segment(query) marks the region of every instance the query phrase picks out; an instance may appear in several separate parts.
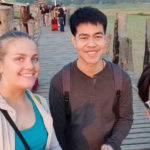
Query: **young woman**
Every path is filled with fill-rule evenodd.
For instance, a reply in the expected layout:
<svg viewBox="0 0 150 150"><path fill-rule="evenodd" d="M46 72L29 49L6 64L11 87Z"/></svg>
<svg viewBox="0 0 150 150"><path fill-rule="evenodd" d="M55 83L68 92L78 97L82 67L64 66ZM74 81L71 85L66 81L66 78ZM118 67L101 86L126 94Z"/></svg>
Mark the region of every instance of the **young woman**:
<svg viewBox="0 0 150 150"><path fill-rule="evenodd" d="M150 62L145 68L142 73L138 83L138 89L139 95L140 97L147 109L147 115L150 120Z"/></svg>
<svg viewBox="0 0 150 150"><path fill-rule="evenodd" d="M57 17L58 13L55 6L52 6L51 15L51 30L54 31L58 31L58 24Z"/></svg>
<svg viewBox="0 0 150 150"><path fill-rule="evenodd" d="M46 100L42 97L38 95L33 95L29 89L32 88L37 77L39 72L38 50L36 45L32 38L25 33L18 31L10 31L0 37L0 150L22 150L26 149L39 150L49 149L50 150L61 150L61 149L56 138L55 133L53 129L53 124L49 109ZM12 123L9 122L12 118L15 125L19 130L24 139L27 146L23 143L21 139L16 132L16 129L13 128ZM7 119L6 114L7 112L10 117L10 119Z"/></svg>
<svg viewBox="0 0 150 150"><path fill-rule="evenodd" d="M49 15L50 9L48 5L46 6L45 7L45 23L48 28L49 25Z"/></svg>

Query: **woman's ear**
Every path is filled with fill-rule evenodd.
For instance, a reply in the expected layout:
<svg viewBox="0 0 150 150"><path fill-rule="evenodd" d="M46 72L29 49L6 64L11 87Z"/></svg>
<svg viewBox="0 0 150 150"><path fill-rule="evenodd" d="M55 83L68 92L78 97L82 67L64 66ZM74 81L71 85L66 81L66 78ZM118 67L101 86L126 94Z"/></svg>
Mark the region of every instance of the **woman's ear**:
<svg viewBox="0 0 150 150"><path fill-rule="evenodd" d="M0 59L0 75L2 72L2 63Z"/></svg>
<svg viewBox="0 0 150 150"><path fill-rule="evenodd" d="M0 60L0 75L4 74L3 73L3 62L4 61Z"/></svg>
<svg viewBox="0 0 150 150"><path fill-rule="evenodd" d="M150 109L147 109L147 115L150 120Z"/></svg>

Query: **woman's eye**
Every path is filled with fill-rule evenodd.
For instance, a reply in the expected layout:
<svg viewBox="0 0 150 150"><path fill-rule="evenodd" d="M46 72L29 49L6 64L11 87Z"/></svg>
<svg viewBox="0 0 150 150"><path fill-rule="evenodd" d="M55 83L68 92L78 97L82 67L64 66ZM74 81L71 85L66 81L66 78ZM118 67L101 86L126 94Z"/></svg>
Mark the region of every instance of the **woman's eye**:
<svg viewBox="0 0 150 150"><path fill-rule="evenodd" d="M16 59L18 60L16 61L23 62L23 58L20 57Z"/></svg>
<svg viewBox="0 0 150 150"><path fill-rule="evenodd" d="M39 59L37 58L33 58L32 61L34 62L38 62Z"/></svg>

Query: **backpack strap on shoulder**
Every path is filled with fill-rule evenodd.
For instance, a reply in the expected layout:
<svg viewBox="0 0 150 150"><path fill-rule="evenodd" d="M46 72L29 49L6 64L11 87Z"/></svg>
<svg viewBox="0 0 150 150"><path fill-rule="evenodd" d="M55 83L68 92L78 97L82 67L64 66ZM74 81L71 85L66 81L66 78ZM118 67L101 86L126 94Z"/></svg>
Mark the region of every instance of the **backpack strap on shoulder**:
<svg viewBox="0 0 150 150"><path fill-rule="evenodd" d="M117 101L120 99L122 87L122 73L119 67L117 67L119 66L113 63L112 64L111 62L112 66L114 77L115 88Z"/></svg>
<svg viewBox="0 0 150 150"><path fill-rule="evenodd" d="M62 74L62 80L63 94L65 107L66 119L67 126L69 126L71 119L71 109L69 100L70 92L70 73L71 63L68 64L63 67Z"/></svg>
<svg viewBox="0 0 150 150"><path fill-rule="evenodd" d="M69 97L70 87L70 64L68 64L64 66L62 72L62 78L63 92L64 99L67 103L69 101Z"/></svg>

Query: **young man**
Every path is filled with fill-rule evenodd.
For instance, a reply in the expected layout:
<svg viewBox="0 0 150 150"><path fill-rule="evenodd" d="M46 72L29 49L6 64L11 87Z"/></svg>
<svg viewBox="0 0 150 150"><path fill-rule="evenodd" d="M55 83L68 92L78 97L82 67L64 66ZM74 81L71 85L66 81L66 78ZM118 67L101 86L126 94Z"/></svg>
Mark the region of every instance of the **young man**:
<svg viewBox="0 0 150 150"><path fill-rule="evenodd" d="M51 82L50 88L49 99L51 112L54 120L54 126L58 140L63 149L64 150L120 150L120 146L122 141L128 133L133 121L132 118L133 113L132 106L132 91L130 79L128 75L123 71L119 68L122 75L122 85L121 96L118 103L117 102L112 64L101 58L103 54L105 43L105 36L107 23L107 19L105 15L97 9L89 7L83 7L85 8L80 8L74 12L70 19L70 27L72 34L72 40L73 44L77 51L78 55L78 59L70 64L70 85L69 100L71 111L71 119L68 126L68 122L65 110L66 106L64 101L62 85L62 71L63 69L54 76ZM117 116L116 110L118 108L118 114Z"/></svg>
<svg viewBox="0 0 150 150"><path fill-rule="evenodd" d="M40 7L41 12L43 21L43 25L45 25L45 12L46 14L45 9L45 4L43 2Z"/></svg>
<svg viewBox="0 0 150 150"><path fill-rule="evenodd" d="M64 11L64 18L63 16L64 20L64 27L66 24L66 19L67 9L63 3L62 6L62 7Z"/></svg>

